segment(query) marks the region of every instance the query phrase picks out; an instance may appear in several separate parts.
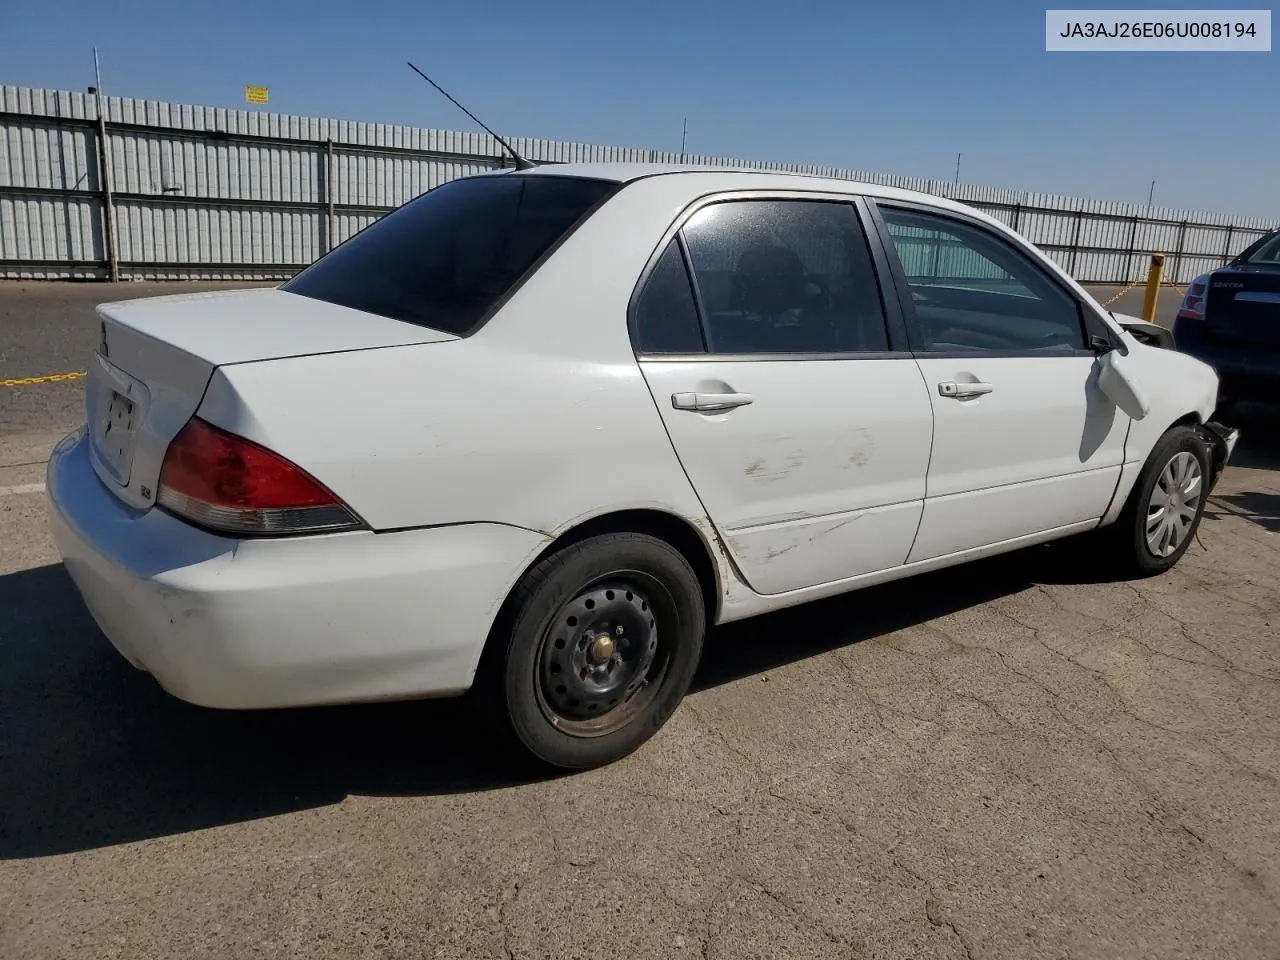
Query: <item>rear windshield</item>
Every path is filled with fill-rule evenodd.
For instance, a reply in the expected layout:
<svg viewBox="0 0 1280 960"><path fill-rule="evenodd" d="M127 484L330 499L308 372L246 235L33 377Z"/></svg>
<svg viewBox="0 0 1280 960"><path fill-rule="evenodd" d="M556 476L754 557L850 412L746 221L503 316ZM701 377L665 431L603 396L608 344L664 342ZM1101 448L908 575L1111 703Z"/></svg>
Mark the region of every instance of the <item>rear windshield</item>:
<svg viewBox="0 0 1280 960"><path fill-rule="evenodd" d="M612 182L557 176L497 175L454 180L426 193L371 225L315 263L283 287L288 292L459 335L471 333L496 303L510 292L530 267L618 184Z"/></svg>
<svg viewBox="0 0 1280 960"><path fill-rule="evenodd" d="M1248 253L1245 262L1251 264L1280 265L1280 231L1263 240L1255 249Z"/></svg>

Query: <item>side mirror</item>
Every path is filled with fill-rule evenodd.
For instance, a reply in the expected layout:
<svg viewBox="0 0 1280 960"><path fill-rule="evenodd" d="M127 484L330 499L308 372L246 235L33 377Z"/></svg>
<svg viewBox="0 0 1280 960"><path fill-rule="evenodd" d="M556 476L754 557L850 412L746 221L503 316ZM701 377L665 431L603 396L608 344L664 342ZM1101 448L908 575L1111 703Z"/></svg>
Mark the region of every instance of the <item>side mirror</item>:
<svg viewBox="0 0 1280 960"><path fill-rule="evenodd" d="M1133 375L1131 357L1113 350L1099 357L1097 385L1101 392L1123 412L1134 420L1142 420L1150 411L1150 402Z"/></svg>

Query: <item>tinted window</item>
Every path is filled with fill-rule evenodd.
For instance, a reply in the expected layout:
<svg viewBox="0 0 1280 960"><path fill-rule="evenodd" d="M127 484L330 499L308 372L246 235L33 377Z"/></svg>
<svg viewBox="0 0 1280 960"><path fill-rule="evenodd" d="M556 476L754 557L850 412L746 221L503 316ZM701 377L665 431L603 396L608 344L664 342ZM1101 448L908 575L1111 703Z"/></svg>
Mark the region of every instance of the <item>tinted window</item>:
<svg viewBox="0 0 1280 960"><path fill-rule="evenodd" d="M698 316L686 267L677 242L672 240L647 279L634 308L635 347L642 353L667 353L682 354L703 352L704 346Z"/></svg>
<svg viewBox="0 0 1280 960"><path fill-rule="evenodd" d="M1280 232L1265 238L1259 243L1242 258L1247 263L1254 264L1275 265L1280 264Z"/></svg>
<svg viewBox="0 0 1280 960"><path fill-rule="evenodd" d="M935 351L966 350L1017 351L1084 349L1085 341L1079 308L1075 300L1053 282L1045 272L1006 241L988 231L946 217L882 207L883 218L912 292L913 307L924 349Z"/></svg>
<svg viewBox="0 0 1280 960"><path fill-rule="evenodd" d="M747 200L713 204L697 212L683 229L704 312L711 353L763 353L883 351L888 349L882 306L867 244L853 207L849 204L783 200Z"/></svg>
<svg viewBox="0 0 1280 960"><path fill-rule="evenodd" d="M312 265L283 288L289 292L452 333L465 334L471 331L537 260L597 202L617 186L613 183L564 177L498 175L457 180L438 187L384 217Z"/></svg>

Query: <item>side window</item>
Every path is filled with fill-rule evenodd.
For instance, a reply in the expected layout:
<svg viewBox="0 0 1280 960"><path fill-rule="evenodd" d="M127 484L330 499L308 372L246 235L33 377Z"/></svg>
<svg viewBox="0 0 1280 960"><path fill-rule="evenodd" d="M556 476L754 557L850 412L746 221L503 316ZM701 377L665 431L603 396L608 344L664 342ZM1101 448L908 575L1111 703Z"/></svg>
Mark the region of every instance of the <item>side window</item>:
<svg viewBox="0 0 1280 960"><path fill-rule="evenodd" d="M636 351L648 354L678 354L703 353L704 347L701 329L689 278L677 241L673 239L667 246L644 285L633 307L633 337Z"/></svg>
<svg viewBox="0 0 1280 960"><path fill-rule="evenodd" d="M698 211L682 228L702 305L709 350L712 354L870 352L889 350L884 315L868 245L853 207L847 203L798 200L740 200L712 204Z"/></svg>
<svg viewBox="0 0 1280 960"><path fill-rule="evenodd" d="M1024 254L994 233L947 217L881 206L881 213L911 290L914 312L924 351L1053 351L1085 349L1086 340L1079 305Z"/></svg>

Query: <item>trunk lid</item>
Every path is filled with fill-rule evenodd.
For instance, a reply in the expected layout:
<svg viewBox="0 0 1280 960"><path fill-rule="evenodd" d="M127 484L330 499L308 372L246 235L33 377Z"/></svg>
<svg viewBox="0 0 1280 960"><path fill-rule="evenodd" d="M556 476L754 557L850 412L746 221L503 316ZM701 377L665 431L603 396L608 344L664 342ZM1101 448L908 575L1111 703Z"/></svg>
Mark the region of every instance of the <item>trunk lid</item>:
<svg viewBox="0 0 1280 960"><path fill-rule="evenodd" d="M90 365L85 390L86 415L92 462L97 473L109 489L131 506L144 510L153 505L161 465L168 445L198 408L214 370L221 366L308 355L373 349L458 339L449 334L270 288L152 298L103 304L97 310L100 323L98 350Z"/></svg>
<svg viewBox="0 0 1280 960"><path fill-rule="evenodd" d="M1280 350L1280 266L1242 264L1221 269L1212 274L1207 294L1205 318L1206 329L1217 339L1224 342Z"/></svg>

